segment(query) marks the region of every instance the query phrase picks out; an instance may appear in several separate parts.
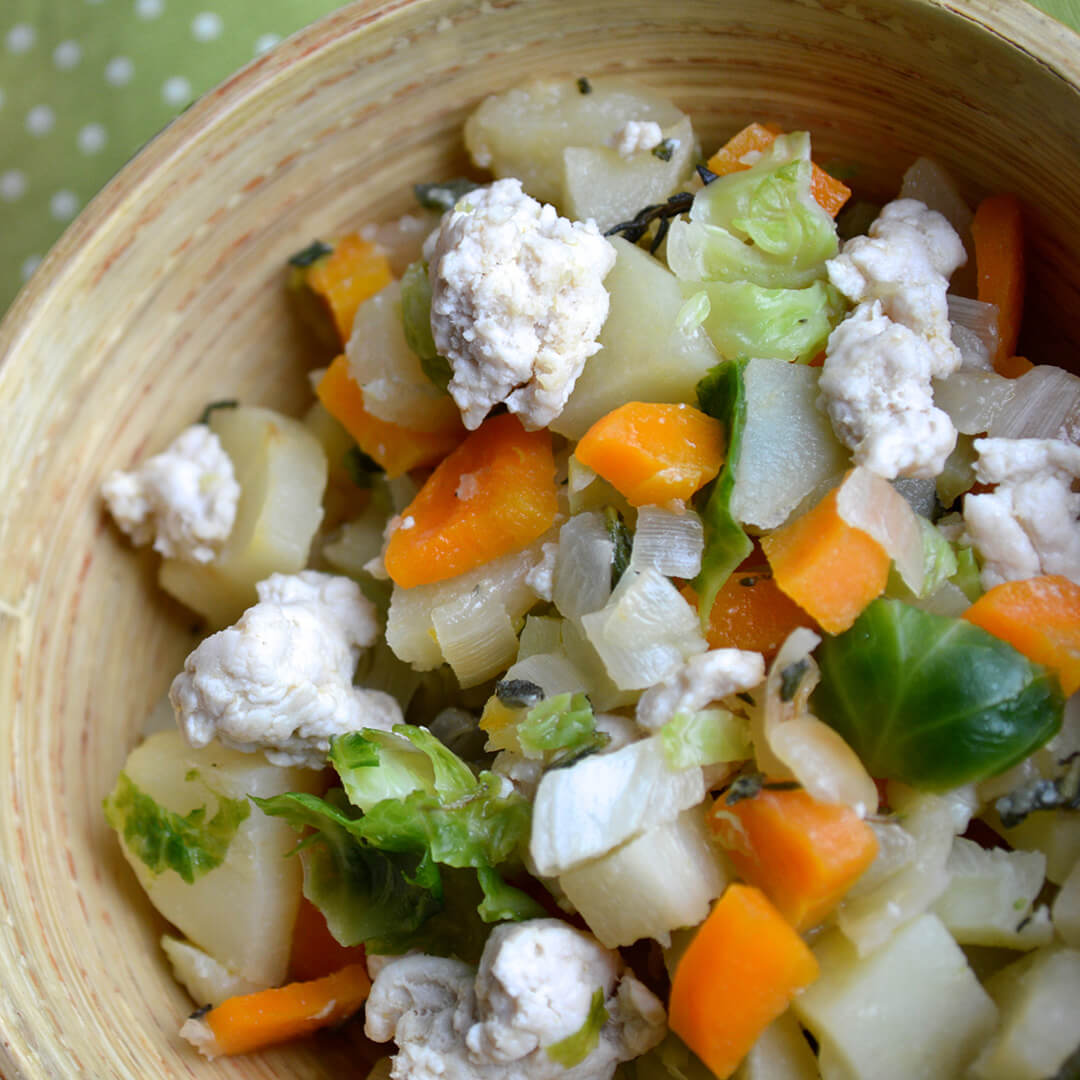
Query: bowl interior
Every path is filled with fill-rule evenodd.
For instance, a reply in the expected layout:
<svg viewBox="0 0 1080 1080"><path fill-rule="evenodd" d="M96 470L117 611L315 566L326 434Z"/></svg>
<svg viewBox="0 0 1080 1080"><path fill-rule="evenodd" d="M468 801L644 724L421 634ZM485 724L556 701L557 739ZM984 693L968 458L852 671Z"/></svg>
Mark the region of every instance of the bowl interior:
<svg viewBox="0 0 1080 1080"><path fill-rule="evenodd" d="M100 805L144 721L196 639L190 616L156 591L154 557L133 553L106 521L95 494L104 474L160 448L211 400L233 397L298 412L306 403L310 345L283 301L284 259L313 238L407 211L413 183L462 171L461 122L479 98L534 73L631 73L667 92L689 112L707 149L753 118L813 131L816 159L848 165L861 195L890 198L905 167L919 154L932 154L953 171L967 197L1013 189L1026 200L1032 230L1029 355L1039 361L1069 364L1080 334L1061 313L1079 309L1080 213L1075 165L1080 142L1080 74L1075 35L1025 5L991 0L754 0L595 1L462 0L360 1L286 42L193 107L132 162L70 229L0 327L0 552L0 909L0 1073L12 1080L65 1076L142 1078L190 1075L319 1078L357 1071L348 1039L208 1065L195 1057L175 1032L190 1003L168 977L155 940L161 931L103 823Z"/></svg>

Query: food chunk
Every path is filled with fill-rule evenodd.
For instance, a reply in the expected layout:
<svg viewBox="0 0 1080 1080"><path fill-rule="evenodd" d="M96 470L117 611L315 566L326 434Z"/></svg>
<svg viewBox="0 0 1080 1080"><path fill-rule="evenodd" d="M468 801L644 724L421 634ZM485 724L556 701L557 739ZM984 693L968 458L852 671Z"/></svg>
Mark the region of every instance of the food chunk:
<svg viewBox="0 0 1080 1080"><path fill-rule="evenodd" d="M469 193L444 218L428 254L431 289L431 328L436 348L450 362L452 373L448 388L468 429L476 429L494 405L502 402L531 430L546 426L560 413L589 356L598 351L597 337L608 313L609 300L602 281L615 263L615 250L592 222L571 222L524 193L518 180L506 179Z"/></svg>

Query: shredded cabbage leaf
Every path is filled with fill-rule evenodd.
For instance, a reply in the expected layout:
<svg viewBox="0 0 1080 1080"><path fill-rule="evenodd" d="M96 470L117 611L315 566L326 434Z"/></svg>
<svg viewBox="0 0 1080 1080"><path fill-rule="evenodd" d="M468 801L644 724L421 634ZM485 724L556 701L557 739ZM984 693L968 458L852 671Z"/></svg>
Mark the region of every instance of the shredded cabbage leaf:
<svg viewBox="0 0 1080 1080"><path fill-rule="evenodd" d="M672 768L680 769L745 760L752 756L752 746L747 722L724 708L711 708L692 713L678 712L660 728L659 734L666 758Z"/></svg>

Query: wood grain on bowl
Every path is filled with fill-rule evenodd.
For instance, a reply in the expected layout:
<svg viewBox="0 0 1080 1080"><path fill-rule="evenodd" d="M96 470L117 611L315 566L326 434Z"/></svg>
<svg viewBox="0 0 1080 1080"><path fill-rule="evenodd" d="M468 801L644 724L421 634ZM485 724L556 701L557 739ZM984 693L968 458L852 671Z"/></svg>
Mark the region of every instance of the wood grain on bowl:
<svg viewBox="0 0 1080 1080"><path fill-rule="evenodd" d="M816 158L850 165L856 189L886 197L915 155L930 152L953 170L969 198L991 190L1016 190L1030 209L1034 347L1041 360L1069 364L1080 334L1067 313L1080 309L1080 51L1077 36L1026 5L1002 0L690 0L600 0L588 5L559 0L360 0L263 56L185 113L126 168L71 227L0 326L0 1074L10 1080L291 1076L302 1080L355 1074L352 1044L316 1044L239 1060L204 1063L176 1035L190 1002L169 977L156 942L161 930L101 819L101 803L143 722L193 644L190 616L155 590L153 558L134 552L105 521L96 493L103 475L161 448L212 399L233 398L295 410L307 399L305 346L283 296L285 258L313 238L408 210L412 183L462 171L461 121L481 96L517 82L527 73L630 72L668 93L690 114L707 149L753 118L814 131Z"/></svg>

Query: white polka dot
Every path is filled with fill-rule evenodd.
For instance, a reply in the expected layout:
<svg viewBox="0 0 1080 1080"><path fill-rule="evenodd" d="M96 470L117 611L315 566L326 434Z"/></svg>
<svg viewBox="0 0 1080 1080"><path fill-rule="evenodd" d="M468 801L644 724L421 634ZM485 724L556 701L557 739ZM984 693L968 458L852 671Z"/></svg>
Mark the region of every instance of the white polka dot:
<svg viewBox="0 0 1080 1080"><path fill-rule="evenodd" d="M148 20L159 17L164 11L165 7L164 0L135 0L135 13L138 18Z"/></svg>
<svg viewBox="0 0 1080 1080"><path fill-rule="evenodd" d="M0 199L6 202L13 202L22 197L27 188L27 182L25 174L21 170L13 169L0 174Z"/></svg>
<svg viewBox="0 0 1080 1080"><path fill-rule="evenodd" d="M88 155L96 154L103 149L107 141L107 131L101 124L91 123L82 127L79 131L76 138L77 146L82 153Z"/></svg>
<svg viewBox="0 0 1080 1080"><path fill-rule="evenodd" d="M267 33L257 38L254 44L254 55L257 56L261 55L273 48L281 41L281 37L273 33Z"/></svg>
<svg viewBox="0 0 1080 1080"><path fill-rule="evenodd" d="M182 76L174 76L165 81L161 89L161 95L164 103L174 106L180 106L188 104L192 97L192 88L189 80Z"/></svg>
<svg viewBox="0 0 1080 1080"><path fill-rule="evenodd" d="M24 281L28 280L41 264L42 260L42 256L35 254L28 257L22 264L20 270L21 276Z"/></svg>
<svg viewBox="0 0 1080 1080"><path fill-rule="evenodd" d="M62 190L55 193L50 200L50 213L55 220L65 222L74 217L79 208L79 201L76 195L68 190Z"/></svg>
<svg viewBox="0 0 1080 1080"><path fill-rule="evenodd" d="M36 30L31 24L21 23L11 27L6 36L5 41L6 47L9 52L15 54L21 54L30 50L36 42Z"/></svg>
<svg viewBox="0 0 1080 1080"><path fill-rule="evenodd" d="M123 86L129 83L134 75L134 65L132 60L124 55L110 59L105 69L105 79L112 86Z"/></svg>
<svg viewBox="0 0 1080 1080"><path fill-rule="evenodd" d="M53 61L55 66L62 70L70 70L78 65L82 57L82 50L77 41L67 40L57 45L53 52Z"/></svg>
<svg viewBox="0 0 1080 1080"><path fill-rule="evenodd" d="M191 34L197 41L206 42L216 39L221 36L224 26L221 16L213 12L204 12L195 16L191 24Z"/></svg>
<svg viewBox="0 0 1080 1080"><path fill-rule="evenodd" d="M28 133L34 136L44 136L52 130L55 124L55 114L49 106L41 104L33 107L26 115L25 126Z"/></svg>

